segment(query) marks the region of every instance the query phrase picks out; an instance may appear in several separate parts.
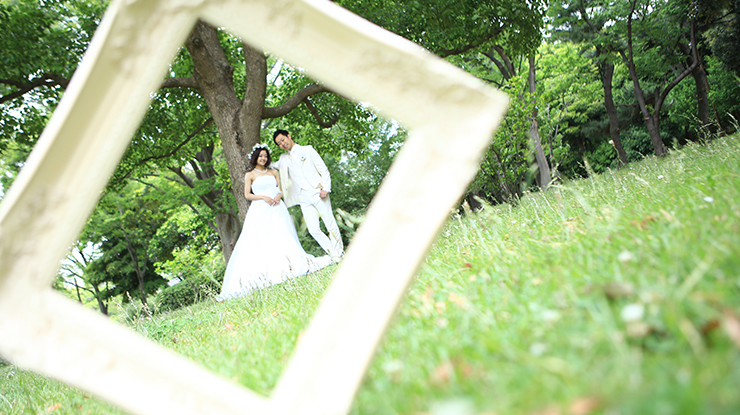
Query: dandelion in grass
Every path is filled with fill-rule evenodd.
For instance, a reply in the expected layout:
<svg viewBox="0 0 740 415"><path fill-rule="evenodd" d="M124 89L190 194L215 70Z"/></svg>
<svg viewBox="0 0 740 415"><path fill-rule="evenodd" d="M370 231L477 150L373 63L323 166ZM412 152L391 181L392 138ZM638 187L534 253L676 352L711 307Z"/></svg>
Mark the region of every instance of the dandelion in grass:
<svg viewBox="0 0 740 415"><path fill-rule="evenodd" d="M547 345L543 343L535 342L530 345L529 350L530 354L534 356L540 356L544 354L547 350Z"/></svg>
<svg viewBox="0 0 740 415"><path fill-rule="evenodd" d="M382 369L392 380L397 382L401 380L402 373L404 368L404 364L402 360L394 359L384 362L382 365Z"/></svg>
<svg viewBox="0 0 740 415"><path fill-rule="evenodd" d="M644 305L639 303L633 303L629 304L622 308L620 315L623 321L628 323L642 320L645 310Z"/></svg>
<svg viewBox="0 0 740 415"><path fill-rule="evenodd" d="M627 263L631 262L635 260L635 258L634 254L629 251L624 250L620 253L617 258L622 263Z"/></svg>
<svg viewBox="0 0 740 415"><path fill-rule="evenodd" d="M560 315L559 311L546 309L542 313L542 317L544 321L549 322L554 322L560 319Z"/></svg>
<svg viewBox="0 0 740 415"><path fill-rule="evenodd" d="M477 413L475 406L471 400L464 398L454 398L432 403L429 410L431 415L473 415Z"/></svg>

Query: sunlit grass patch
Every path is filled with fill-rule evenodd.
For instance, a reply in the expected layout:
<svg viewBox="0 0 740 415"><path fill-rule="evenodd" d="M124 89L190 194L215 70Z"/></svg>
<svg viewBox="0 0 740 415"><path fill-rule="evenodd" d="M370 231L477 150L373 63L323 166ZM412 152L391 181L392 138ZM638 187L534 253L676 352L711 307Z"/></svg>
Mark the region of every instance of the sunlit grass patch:
<svg viewBox="0 0 740 415"><path fill-rule="evenodd" d="M689 146L664 159L651 159L587 180L568 183L541 193L527 195L515 206L488 207L476 215L452 218L440 236L391 329L356 403L355 412L410 413L429 410L429 402L467 402L472 412L529 413L547 409L567 413L573 405L589 408L587 413L735 413L740 407L740 400L733 391L740 380L738 348L724 327L740 313L740 156L736 139L725 139L705 147ZM378 405L380 393L388 393L389 403Z"/></svg>

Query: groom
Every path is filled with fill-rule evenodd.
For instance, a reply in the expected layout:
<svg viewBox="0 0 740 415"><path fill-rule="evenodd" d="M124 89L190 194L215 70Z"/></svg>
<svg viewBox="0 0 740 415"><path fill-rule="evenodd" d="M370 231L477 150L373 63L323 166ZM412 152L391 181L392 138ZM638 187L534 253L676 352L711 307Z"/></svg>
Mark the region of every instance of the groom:
<svg viewBox="0 0 740 415"><path fill-rule="evenodd" d="M274 142L282 149L287 151L271 166L279 169L282 189L285 203L288 207L300 204L309 232L324 250L329 254L333 261L338 261L343 253L343 244L338 225L334 217L329 196L331 189L331 180L329 172L323 160L312 146L302 146L295 143L287 131L279 129L273 133ZM319 217L323 220L326 227L329 232L329 237L320 230Z"/></svg>

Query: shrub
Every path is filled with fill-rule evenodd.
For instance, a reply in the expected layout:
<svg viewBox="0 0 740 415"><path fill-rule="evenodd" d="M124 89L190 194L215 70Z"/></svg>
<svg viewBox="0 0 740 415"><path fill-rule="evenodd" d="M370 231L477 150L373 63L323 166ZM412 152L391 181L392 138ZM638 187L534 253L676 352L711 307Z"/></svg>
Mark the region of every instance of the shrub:
<svg viewBox="0 0 740 415"><path fill-rule="evenodd" d="M157 297L158 310L164 312L171 311L186 306L191 305L206 298L213 296L219 291L220 287L218 283L202 275L197 275L161 290Z"/></svg>
<svg viewBox="0 0 740 415"><path fill-rule="evenodd" d="M635 126L630 126L621 137L623 146L627 155L628 161L632 162L641 160L644 156L654 154L654 150L652 144L648 131L643 127Z"/></svg>
<svg viewBox="0 0 740 415"><path fill-rule="evenodd" d="M604 141L594 150L587 153L585 157L595 173L602 173L610 167L615 166L618 159L616 151L612 145L608 141Z"/></svg>

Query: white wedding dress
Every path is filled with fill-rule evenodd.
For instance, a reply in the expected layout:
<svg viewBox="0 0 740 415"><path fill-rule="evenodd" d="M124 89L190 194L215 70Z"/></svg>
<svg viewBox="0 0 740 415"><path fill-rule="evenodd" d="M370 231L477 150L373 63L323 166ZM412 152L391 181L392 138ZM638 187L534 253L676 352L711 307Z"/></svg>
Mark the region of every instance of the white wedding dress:
<svg viewBox="0 0 740 415"><path fill-rule="evenodd" d="M243 295L255 290L283 282L291 278L318 270L332 263L329 256L315 257L305 252L300 243L291 217L283 200L276 206L270 206L265 200L256 200L251 203L246 215L241 233L235 246L226 269L221 292L216 300L221 301ZM275 197L280 191L273 175L264 175L252 180L252 192L256 195Z"/></svg>

